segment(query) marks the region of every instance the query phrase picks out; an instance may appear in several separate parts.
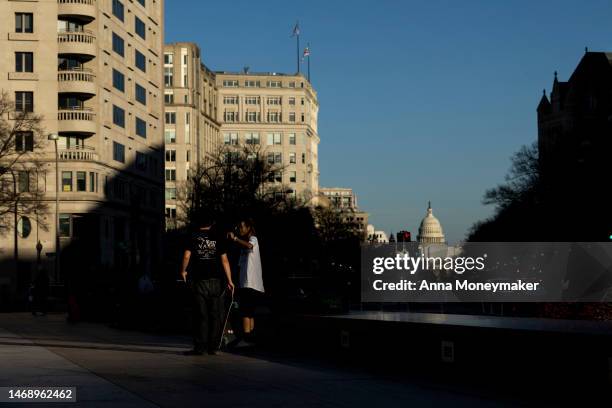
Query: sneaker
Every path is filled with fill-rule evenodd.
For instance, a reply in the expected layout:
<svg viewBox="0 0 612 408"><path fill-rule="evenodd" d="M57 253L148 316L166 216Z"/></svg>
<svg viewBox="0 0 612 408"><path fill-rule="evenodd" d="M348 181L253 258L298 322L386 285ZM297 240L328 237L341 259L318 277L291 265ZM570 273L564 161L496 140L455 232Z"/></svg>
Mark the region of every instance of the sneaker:
<svg viewBox="0 0 612 408"><path fill-rule="evenodd" d="M183 355L188 356L199 356L203 355L203 352L199 350L194 349L192 350L191 350L183 352Z"/></svg>

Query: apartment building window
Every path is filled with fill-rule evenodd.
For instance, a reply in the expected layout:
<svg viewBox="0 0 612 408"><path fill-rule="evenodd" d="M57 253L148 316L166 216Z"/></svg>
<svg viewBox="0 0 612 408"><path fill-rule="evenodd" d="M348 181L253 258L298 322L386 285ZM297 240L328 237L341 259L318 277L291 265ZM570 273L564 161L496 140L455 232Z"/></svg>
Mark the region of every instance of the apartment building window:
<svg viewBox="0 0 612 408"><path fill-rule="evenodd" d="M15 72L33 72L33 52L15 52Z"/></svg>
<svg viewBox="0 0 612 408"><path fill-rule="evenodd" d="M281 81L268 81L267 86L267 87L272 88L281 88L282 86L282 85Z"/></svg>
<svg viewBox="0 0 612 408"><path fill-rule="evenodd" d="M281 105L282 101L281 97L269 97L267 100L267 105Z"/></svg>
<svg viewBox="0 0 612 408"><path fill-rule="evenodd" d="M238 145L238 134L236 133L224 133L223 136L224 144L227 145Z"/></svg>
<svg viewBox="0 0 612 408"><path fill-rule="evenodd" d="M146 121L138 117L136 117L135 124L135 131L136 135L146 139L147 136L147 125Z"/></svg>
<svg viewBox="0 0 612 408"><path fill-rule="evenodd" d="M125 110L115 105L113 105L113 123L118 126L125 128Z"/></svg>
<svg viewBox="0 0 612 408"><path fill-rule="evenodd" d="M289 115L289 122L295 122L296 120L296 116L295 112L290 112Z"/></svg>
<svg viewBox="0 0 612 408"><path fill-rule="evenodd" d="M245 99L245 104L248 105L259 105L260 103L260 97L258 96L246 96Z"/></svg>
<svg viewBox="0 0 612 408"><path fill-rule="evenodd" d="M169 53L165 53L164 56L164 64L167 65L172 65L173 63L173 55L175 54Z"/></svg>
<svg viewBox="0 0 612 408"><path fill-rule="evenodd" d="M269 111L267 115L267 118L268 122L273 123L277 123L281 122L282 118L281 120L282 117L280 112L274 112Z"/></svg>
<svg viewBox="0 0 612 408"><path fill-rule="evenodd" d="M177 195L176 194L176 188L166 188L165 191L165 199L168 200L176 200Z"/></svg>
<svg viewBox="0 0 612 408"><path fill-rule="evenodd" d="M259 145L260 143L260 138L259 133L246 133L245 136L245 143L249 145Z"/></svg>
<svg viewBox="0 0 612 408"><path fill-rule="evenodd" d="M279 133L268 133L267 136L267 145L281 145L282 143L282 135Z"/></svg>
<svg viewBox="0 0 612 408"><path fill-rule="evenodd" d="M289 87L290 88L295 88L296 86L296 85L295 81L291 81L291 83L290 81L288 85Z"/></svg>
<svg viewBox="0 0 612 408"><path fill-rule="evenodd" d="M60 214L59 217L59 235L62 237L70 237L71 227L71 218L70 214Z"/></svg>
<svg viewBox="0 0 612 408"><path fill-rule="evenodd" d="M125 47L124 41L122 37L113 32L112 37L112 48L114 52L123 57L124 57Z"/></svg>
<svg viewBox="0 0 612 408"><path fill-rule="evenodd" d="M282 171L275 171L274 174L274 181L280 183L282 183Z"/></svg>
<svg viewBox="0 0 612 408"><path fill-rule="evenodd" d="M19 171L17 175L17 183L18 193L25 193L30 192L30 173L27 171Z"/></svg>
<svg viewBox="0 0 612 408"><path fill-rule="evenodd" d="M165 158L166 162L176 162L176 150L166 150L165 154Z"/></svg>
<svg viewBox="0 0 612 408"><path fill-rule="evenodd" d="M33 13L15 13L15 32L20 33L33 33Z"/></svg>
<svg viewBox="0 0 612 408"><path fill-rule="evenodd" d="M305 115L303 112L301 115L301 122L305 122Z"/></svg>
<svg viewBox="0 0 612 408"><path fill-rule="evenodd" d="M190 162L190 150L186 150L186 162Z"/></svg>
<svg viewBox="0 0 612 408"><path fill-rule="evenodd" d="M122 92L126 91L125 90L125 78L124 74L119 71L115 69L113 69L113 76L112 74L113 82L113 87Z"/></svg>
<svg viewBox="0 0 612 408"><path fill-rule="evenodd" d="M270 164L274 164L274 153L270 152L268 153L267 154L267 163Z"/></svg>
<svg viewBox="0 0 612 408"><path fill-rule="evenodd" d="M173 87L173 68L171 67L164 67L164 82L166 87Z"/></svg>
<svg viewBox="0 0 612 408"><path fill-rule="evenodd" d="M146 171L147 167L147 158L145 154L141 152L137 151L136 154L136 168L142 171Z"/></svg>
<svg viewBox="0 0 612 408"><path fill-rule="evenodd" d="M305 153L302 153L302 164L305 164L306 160L306 156Z"/></svg>
<svg viewBox="0 0 612 408"><path fill-rule="evenodd" d="M252 80L246 80L245 83L245 87L252 88L259 88L260 86L260 81Z"/></svg>
<svg viewBox="0 0 612 408"><path fill-rule="evenodd" d="M176 217L176 208L172 207L166 207L165 211L166 217L167 218L171 219L175 219Z"/></svg>
<svg viewBox="0 0 612 408"><path fill-rule="evenodd" d="M125 161L125 146L122 144L115 142L113 142L113 159L116 161L124 163Z"/></svg>
<svg viewBox="0 0 612 408"><path fill-rule="evenodd" d="M223 83L223 87L234 88L238 87L238 80L224 80Z"/></svg>
<svg viewBox="0 0 612 408"><path fill-rule="evenodd" d="M165 130L165 142L168 143L176 143L176 131L174 130Z"/></svg>
<svg viewBox="0 0 612 408"><path fill-rule="evenodd" d="M294 133L289 133L288 136L288 141L290 145L296 145L296 134Z"/></svg>
<svg viewBox="0 0 612 408"><path fill-rule="evenodd" d="M96 191L97 179L97 173L91 172L89 174L89 190L90 192L94 192Z"/></svg>
<svg viewBox="0 0 612 408"><path fill-rule="evenodd" d="M165 93L164 96L164 103L167 104L174 104L174 94L172 93Z"/></svg>
<svg viewBox="0 0 612 408"><path fill-rule="evenodd" d="M65 192L72 192L73 188L72 181L72 172L70 171L63 171L62 174L62 191Z"/></svg>
<svg viewBox="0 0 612 408"><path fill-rule="evenodd" d="M238 103L238 96L224 96L223 103L227 105L237 105Z"/></svg>
<svg viewBox="0 0 612 408"><path fill-rule="evenodd" d="M144 7L146 7L146 1L144 0L137 0L139 4L140 4Z"/></svg>
<svg viewBox="0 0 612 408"><path fill-rule="evenodd" d="M141 71L146 72L146 56L137 50L135 50L135 63L136 67L140 69Z"/></svg>
<svg viewBox="0 0 612 408"><path fill-rule="evenodd" d="M289 97L288 100L289 105L290 105L294 106L296 103L296 98L294 97Z"/></svg>
<svg viewBox="0 0 612 408"><path fill-rule="evenodd" d="M278 152L277 152L275 153L274 154L274 163L277 164L282 164L282 153Z"/></svg>
<svg viewBox="0 0 612 408"><path fill-rule="evenodd" d="M237 118L237 112L231 111L225 111L224 114L224 121L227 122L235 122Z"/></svg>
<svg viewBox="0 0 612 408"><path fill-rule="evenodd" d="M246 115L246 121L249 122L253 123L254 122L259 122L260 120L260 113L258 112L247 112Z"/></svg>
<svg viewBox="0 0 612 408"><path fill-rule="evenodd" d="M135 85L135 99L142 104L146 106L147 100L147 93L146 88L145 88L137 83Z"/></svg>
<svg viewBox="0 0 612 408"><path fill-rule="evenodd" d="M16 91L15 94L15 111L22 113L30 113L34 111L33 106L33 92L25 91Z"/></svg>
<svg viewBox="0 0 612 408"><path fill-rule="evenodd" d="M165 172L165 180L168 181L176 181L176 169L166 169Z"/></svg>
<svg viewBox="0 0 612 408"><path fill-rule="evenodd" d="M86 190L86 172L82 171L77 171L76 174L76 188L77 192L85 192Z"/></svg>
<svg viewBox="0 0 612 408"><path fill-rule="evenodd" d="M135 17L135 31L142 39L146 39L146 26L144 22L136 16Z"/></svg>
<svg viewBox="0 0 612 408"><path fill-rule="evenodd" d="M175 124L176 122L176 112L166 112L165 115L165 120L166 124Z"/></svg>
<svg viewBox="0 0 612 408"><path fill-rule="evenodd" d="M113 0L112 3L112 12L119 20L124 21L124 6L122 2L118 0Z"/></svg>
<svg viewBox="0 0 612 408"><path fill-rule="evenodd" d="M32 152L34 147L34 136L32 131L21 131L15 133L15 148L16 152Z"/></svg>
<svg viewBox="0 0 612 408"><path fill-rule="evenodd" d="M290 173L289 171L289 182L292 183L296 183L297 179L297 173L295 171L291 171Z"/></svg>

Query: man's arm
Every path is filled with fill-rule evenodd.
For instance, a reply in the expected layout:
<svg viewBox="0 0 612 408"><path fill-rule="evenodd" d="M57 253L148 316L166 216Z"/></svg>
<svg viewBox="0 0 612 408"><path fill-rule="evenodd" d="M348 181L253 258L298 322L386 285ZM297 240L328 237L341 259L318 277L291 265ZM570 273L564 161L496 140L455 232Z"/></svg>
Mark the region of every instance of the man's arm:
<svg viewBox="0 0 612 408"><path fill-rule="evenodd" d="M182 261L181 269L180 274L183 280L186 282L187 278L187 267L188 267L191 254L191 250L185 250L184 253Z"/></svg>
<svg viewBox="0 0 612 408"><path fill-rule="evenodd" d="M234 285L232 279L230 266L227 254L226 255L225 253L221 255L221 260L226 277L228 283L227 284L229 289L233 292L234 292Z"/></svg>
<svg viewBox="0 0 612 408"><path fill-rule="evenodd" d="M254 247L252 243L246 240L243 240L236 236L235 234L231 233L230 234L230 239L237 244L245 248L250 250Z"/></svg>

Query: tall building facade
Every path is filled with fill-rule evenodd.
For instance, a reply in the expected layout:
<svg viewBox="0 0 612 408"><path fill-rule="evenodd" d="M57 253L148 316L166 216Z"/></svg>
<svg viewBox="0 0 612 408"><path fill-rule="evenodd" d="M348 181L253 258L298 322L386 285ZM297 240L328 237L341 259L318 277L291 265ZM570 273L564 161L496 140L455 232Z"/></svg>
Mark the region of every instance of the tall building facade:
<svg viewBox="0 0 612 408"><path fill-rule="evenodd" d="M163 0L42 0L36 1L0 0L0 88L16 101L19 109L41 116L45 134L57 134L60 186L56 191L55 154L54 143L45 139L42 147L46 173L36 183L42 183L50 212L36 216L47 225L47 230L30 219L33 233L21 235L18 241L19 259L25 260L17 272L2 268L0 283L18 289L31 277L34 267L25 261L36 259L36 245L41 242L40 257L52 279L63 281L69 273L79 272L81 280L88 274L127 271L140 274L150 272L157 263L163 228ZM60 234L61 250L60 262L62 274L53 267L55 232ZM6 260L12 257L14 246L10 239L1 239L0 258ZM59 195L59 230L55 226L55 195Z"/></svg>
<svg viewBox="0 0 612 408"><path fill-rule="evenodd" d="M215 81L215 74L203 64L198 45L191 43L165 44L164 55L165 147L165 176L166 228L174 228L179 225L181 207L177 202L177 197L189 174L199 164L205 162L207 157L216 151L220 142L220 124L218 120L218 90Z"/></svg>
<svg viewBox="0 0 612 408"><path fill-rule="evenodd" d="M318 133L318 114L319 106L316 91L302 74L293 75L273 73L251 73L246 70L242 73L230 72L216 72L216 83L219 90L219 117L221 124L221 143L228 146L241 146L248 145L259 147L268 162L283 169L275 175L273 184L286 187L285 191L306 203L315 204L319 193L318 145L320 141Z"/></svg>
<svg viewBox="0 0 612 408"><path fill-rule="evenodd" d="M336 187L323 187L319 188L320 198L317 204L321 206L336 209L342 214L342 218L347 222L355 224L358 226L359 231L363 237L363 239L367 239L369 214L359 209L357 202L357 197L352 188Z"/></svg>

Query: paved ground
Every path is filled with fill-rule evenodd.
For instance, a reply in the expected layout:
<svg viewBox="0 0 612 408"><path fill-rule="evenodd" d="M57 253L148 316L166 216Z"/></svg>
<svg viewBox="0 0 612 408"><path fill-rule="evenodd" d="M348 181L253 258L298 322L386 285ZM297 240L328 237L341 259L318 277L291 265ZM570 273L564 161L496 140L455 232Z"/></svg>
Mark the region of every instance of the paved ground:
<svg viewBox="0 0 612 408"><path fill-rule="evenodd" d="M386 378L356 369L342 369L320 362L304 361L294 357L273 356L255 351L245 354L221 353L217 356L186 357L179 354L189 348L189 338L178 336L162 336L115 330L102 325L85 323L74 325L67 324L61 314L35 318L29 314L0 314L0 386L76 386L78 403L64 404L70 407L182 407L353 407L357 406L380 407L484 407L517 406L484 393L462 392L434 385L425 385L395 378ZM44 404L31 404L39 407Z"/></svg>

